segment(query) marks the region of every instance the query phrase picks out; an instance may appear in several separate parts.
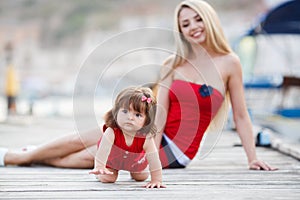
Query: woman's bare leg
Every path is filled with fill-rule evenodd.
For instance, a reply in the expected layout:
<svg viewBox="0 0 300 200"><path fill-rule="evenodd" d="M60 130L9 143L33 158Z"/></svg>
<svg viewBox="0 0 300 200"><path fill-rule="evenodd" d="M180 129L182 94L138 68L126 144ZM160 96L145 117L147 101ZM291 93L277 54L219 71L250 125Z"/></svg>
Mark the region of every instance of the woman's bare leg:
<svg viewBox="0 0 300 200"><path fill-rule="evenodd" d="M20 152L15 152L9 151L5 156L4 161L5 165L18 165L38 163L42 163L46 160L62 158L75 153L83 150L88 147L95 145L101 136L103 132L99 129L94 130L90 131L80 134L72 134L61 137L50 142L40 146L34 150L30 151ZM64 167L62 163L60 167ZM67 163L66 167L69 165Z"/></svg>
<svg viewBox="0 0 300 200"><path fill-rule="evenodd" d="M75 153L73 153L61 158L57 158L45 160L40 163L43 164L44 164L57 167L66 168L73 168L86 169L90 169L94 167L94 158L97 150L97 146L95 145L89 147Z"/></svg>

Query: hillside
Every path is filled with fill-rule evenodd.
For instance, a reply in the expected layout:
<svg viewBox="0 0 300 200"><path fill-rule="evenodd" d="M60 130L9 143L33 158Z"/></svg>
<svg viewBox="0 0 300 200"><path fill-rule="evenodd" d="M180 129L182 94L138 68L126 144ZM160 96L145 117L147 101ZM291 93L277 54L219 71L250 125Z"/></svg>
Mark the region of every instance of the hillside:
<svg viewBox="0 0 300 200"><path fill-rule="evenodd" d="M98 29L104 30L117 29L120 27L120 21L127 17L146 18L150 16L159 16L172 21L174 7L181 1L177 0L119 0L67 0L17 0L15 1L0 1L0 24L5 26L19 26L34 25L39 31L39 43L45 47L52 47L58 45L72 45L80 43L80 38L87 32L91 30ZM261 0L247 1L249 0L227 0L225 1L213 0L208 1L215 7L217 11L223 13L242 12L244 17L249 16L253 16L259 13L263 9Z"/></svg>

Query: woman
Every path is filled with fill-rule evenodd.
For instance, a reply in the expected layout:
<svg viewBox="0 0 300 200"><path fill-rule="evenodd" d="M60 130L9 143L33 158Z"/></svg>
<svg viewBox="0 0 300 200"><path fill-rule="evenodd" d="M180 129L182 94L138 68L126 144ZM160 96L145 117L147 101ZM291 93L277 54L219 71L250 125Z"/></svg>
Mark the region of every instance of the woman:
<svg viewBox="0 0 300 200"><path fill-rule="evenodd" d="M185 167L195 156L199 148L203 136L208 127L223 117L226 99L228 95L231 102L236 128L240 137L248 159L248 164L250 169L276 170L265 162L257 159L251 125L244 98L241 66L238 58L232 51L224 36L218 17L213 8L206 2L199 0L188 0L179 4L175 11L175 36L177 48L177 53L166 60L162 69L157 96L158 106L156 118L156 125L159 131L156 137L156 145L162 147L159 152L163 168L176 168ZM101 134L100 130L77 135L69 135L30 151L22 153L5 152L4 164L20 164L41 163L59 167L84 168L92 168L94 164L94 156L97 140Z"/></svg>
<svg viewBox="0 0 300 200"><path fill-rule="evenodd" d="M241 66L238 57L234 54L225 38L217 15L213 9L208 3L198 0L191 0L180 3L175 12L175 34L177 49L176 55L172 56L166 61L157 95L158 105L161 105L158 110L157 124L158 130L164 130L157 134L156 143L168 144L167 153L161 153L161 159L163 167L184 167L195 157L204 133L209 125L221 118L222 108L227 94L229 95L233 111L234 119L237 131L240 137L247 156L250 169L257 169L272 170L274 169L264 162L257 160L252 132L252 127L245 103L244 97ZM198 118L199 124L193 125ZM169 162L165 163L166 157Z"/></svg>

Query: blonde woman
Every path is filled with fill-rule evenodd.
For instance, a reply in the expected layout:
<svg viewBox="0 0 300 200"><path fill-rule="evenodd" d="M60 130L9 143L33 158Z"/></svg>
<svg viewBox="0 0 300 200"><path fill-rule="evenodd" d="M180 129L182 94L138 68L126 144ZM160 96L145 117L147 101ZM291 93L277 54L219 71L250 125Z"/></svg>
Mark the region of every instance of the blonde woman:
<svg viewBox="0 0 300 200"><path fill-rule="evenodd" d="M217 15L215 11L207 2L199 0L188 0L180 3L175 10L175 35L177 51L175 55L167 59L161 73L161 79L158 90L157 98L159 106L157 112L156 124L159 131L156 138L156 144L164 146L160 153L163 168L169 167L171 168L184 167L194 158L200 146L200 143L207 128L213 123L220 126L224 115L224 108L226 105L226 97L229 96L233 111L236 128L241 140L247 156L249 168L257 170L261 169L266 170L276 170L263 161L257 159L252 131L252 126L245 103L242 79L242 71L240 62L238 58L232 51L225 37Z"/></svg>

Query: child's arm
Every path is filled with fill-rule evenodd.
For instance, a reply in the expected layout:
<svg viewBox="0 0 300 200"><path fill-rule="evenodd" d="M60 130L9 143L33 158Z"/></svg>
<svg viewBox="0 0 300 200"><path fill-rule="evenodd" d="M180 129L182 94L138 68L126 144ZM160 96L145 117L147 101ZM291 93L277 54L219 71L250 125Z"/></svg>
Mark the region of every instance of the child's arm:
<svg viewBox="0 0 300 200"><path fill-rule="evenodd" d="M88 173L92 174L96 174L94 175L103 174L113 174L113 172L109 171L106 167L107 160L109 155L111 151L112 146L114 142L115 136L112 129L108 127L105 132L104 132L95 157L95 165L93 170Z"/></svg>
<svg viewBox="0 0 300 200"><path fill-rule="evenodd" d="M150 138L146 138L144 145L144 149L146 153L146 157L148 161L149 165L149 168L151 177L151 181L147 184L144 186L147 188L153 188L157 187L158 188L164 187L166 186L162 185L162 168L158 153L153 137L148 137Z"/></svg>

